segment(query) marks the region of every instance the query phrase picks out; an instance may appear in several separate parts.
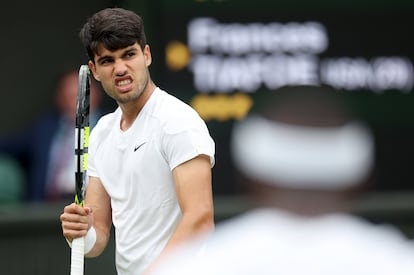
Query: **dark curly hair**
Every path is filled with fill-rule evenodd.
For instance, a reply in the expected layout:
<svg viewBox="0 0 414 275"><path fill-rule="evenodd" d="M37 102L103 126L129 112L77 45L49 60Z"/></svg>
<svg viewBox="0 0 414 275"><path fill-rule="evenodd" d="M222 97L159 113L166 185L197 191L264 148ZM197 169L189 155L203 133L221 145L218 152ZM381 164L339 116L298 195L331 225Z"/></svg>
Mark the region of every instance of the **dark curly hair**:
<svg viewBox="0 0 414 275"><path fill-rule="evenodd" d="M137 42L141 47L143 49L147 43L144 28L144 24L142 18L134 12L120 8L106 8L96 13L86 21L79 34L81 40L86 50L89 59L94 63L94 57L97 52L100 45L111 51L113 51L133 45Z"/></svg>

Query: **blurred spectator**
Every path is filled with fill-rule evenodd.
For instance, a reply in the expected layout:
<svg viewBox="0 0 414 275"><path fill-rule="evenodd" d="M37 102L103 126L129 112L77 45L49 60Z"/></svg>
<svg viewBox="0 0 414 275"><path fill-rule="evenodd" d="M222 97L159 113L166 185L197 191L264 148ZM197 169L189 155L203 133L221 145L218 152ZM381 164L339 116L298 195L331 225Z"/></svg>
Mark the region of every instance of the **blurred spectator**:
<svg viewBox="0 0 414 275"><path fill-rule="evenodd" d="M412 274L414 267L414 246L403 234L391 226L375 225L351 213L353 203L370 185L374 163L374 142L369 127L355 120L340 100L340 95L328 90L298 89L286 89L258 104L248 117L235 125L232 138L232 156L239 171L248 195L253 201L254 209L217 225L215 233L206 239L198 240L184 246L162 264L154 274L207 274L211 275L254 274L325 275ZM196 253L201 247L205 248Z"/></svg>
<svg viewBox="0 0 414 275"><path fill-rule="evenodd" d="M26 189L27 193L23 200L36 201L52 201L67 198L73 199L74 193L74 132L75 122L76 100L78 88L78 70L73 70L65 73L60 77L56 86L55 103L53 110L47 112L38 118L27 128L15 135L4 138L0 141L0 153L14 158L19 161L27 174L28 184ZM91 127L95 124L100 111L98 107L101 101L101 91L97 83L92 79L91 86L91 114L90 119Z"/></svg>

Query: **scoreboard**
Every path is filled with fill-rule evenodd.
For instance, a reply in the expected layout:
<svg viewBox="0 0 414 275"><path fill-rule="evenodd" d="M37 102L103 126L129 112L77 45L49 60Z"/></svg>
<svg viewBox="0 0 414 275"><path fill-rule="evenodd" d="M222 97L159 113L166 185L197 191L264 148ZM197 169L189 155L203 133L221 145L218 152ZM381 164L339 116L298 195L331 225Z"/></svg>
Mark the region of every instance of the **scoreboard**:
<svg viewBox="0 0 414 275"><path fill-rule="evenodd" d="M146 1L149 3L137 3L131 0L125 7L133 9L144 18L148 40L153 53L153 64L150 69L156 84L192 105L205 120L216 143L216 165L213 170L213 186L215 194L236 194L239 190L229 151L229 139L234 121L243 119L261 96L268 93L277 93L280 89L299 86L322 87L339 92L353 106L360 118L372 126L376 141L376 191L396 191L414 189L414 177L410 167L414 161L414 59L414 40L411 30L413 25L414 5L407 1L324 1L207 0Z"/></svg>

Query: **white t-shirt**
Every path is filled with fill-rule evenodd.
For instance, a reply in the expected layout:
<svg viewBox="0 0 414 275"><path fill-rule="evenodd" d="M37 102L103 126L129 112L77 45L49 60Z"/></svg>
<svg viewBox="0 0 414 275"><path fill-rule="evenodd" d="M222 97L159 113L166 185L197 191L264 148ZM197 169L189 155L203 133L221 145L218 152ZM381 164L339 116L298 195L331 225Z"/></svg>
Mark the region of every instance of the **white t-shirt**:
<svg viewBox="0 0 414 275"><path fill-rule="evenodd" d="M397 230L389 226L373 225L359 218L344 214L335 214L323 216L316 218L306 218L273 209L259 209L247 213L216 226L216 231L206 242L204 251L201 255L194 252L199 250L200 244L194 241L184 246L162 263L152 275L194 275L249 275L253 274L264 275L385 275L395 274L404 275L414 274L414 245Z"/></svg>
<svg viewBox="0 0 414 275"><path fill-rule="evenodd" d="M157 87L128 131L120 131L121 110L119 108L113 113L107 115L100 119L91 134L90 140L88 174L100 179L111 199L112 217L115 229L116 247L116 267L119 275L134 274L140 274L159 254L164 247L174 231L181 217L181 213L178 203L171 171L177 166L201 154L209 155L212 167L214 163L215 145L204 122L192 108L183 102L161 90Z"/></svg>

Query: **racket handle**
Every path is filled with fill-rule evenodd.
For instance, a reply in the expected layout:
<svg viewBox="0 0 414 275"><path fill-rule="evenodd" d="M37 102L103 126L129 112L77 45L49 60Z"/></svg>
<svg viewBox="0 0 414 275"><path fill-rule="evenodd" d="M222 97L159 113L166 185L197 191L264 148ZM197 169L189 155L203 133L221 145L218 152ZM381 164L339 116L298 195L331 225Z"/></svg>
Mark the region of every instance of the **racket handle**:
<svg viewBox="0 0 414 275"><path fill-rule="evenodd" d="M71 270L70 275L83 275L84 273L84 237L79 237L81 238L77 238L72 241L71 258Z"/></svg>

